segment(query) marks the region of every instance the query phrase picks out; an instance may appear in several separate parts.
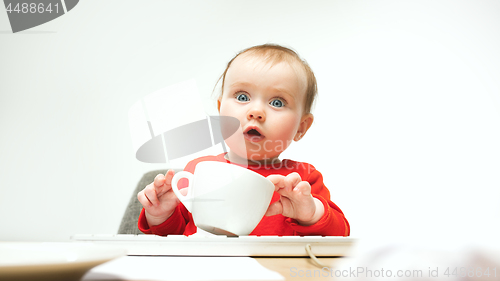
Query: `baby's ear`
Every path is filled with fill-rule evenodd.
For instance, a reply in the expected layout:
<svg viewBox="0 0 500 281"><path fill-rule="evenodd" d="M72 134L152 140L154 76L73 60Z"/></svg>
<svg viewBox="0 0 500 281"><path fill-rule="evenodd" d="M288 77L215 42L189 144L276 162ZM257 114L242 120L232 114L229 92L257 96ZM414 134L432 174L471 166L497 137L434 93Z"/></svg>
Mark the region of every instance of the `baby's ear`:
<svg viewBox="0 0 500 281"><path fill-rule="evenodd" d="M221 101L220 97L217 101L217 107L220 114L220 112Z"/></svg>
<svg viewBox="0 0 500 281"><path fill-rule="evenodd" d="M299 141L306 133L311 126L313 122L314 118L313 114L309 113L302 117L300 122L299 127L296 134L294 138L294 141Z"/></svg>

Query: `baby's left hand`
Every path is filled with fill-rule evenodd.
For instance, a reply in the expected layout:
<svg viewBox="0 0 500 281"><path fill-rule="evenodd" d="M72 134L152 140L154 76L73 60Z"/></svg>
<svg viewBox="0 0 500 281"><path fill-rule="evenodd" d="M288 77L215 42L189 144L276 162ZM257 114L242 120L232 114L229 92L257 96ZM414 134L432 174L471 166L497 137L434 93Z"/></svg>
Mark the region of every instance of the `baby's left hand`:
<svg viewBox="0 0 500 281"><path fill-rule="evenodd" d="M275 190L281 195L279 200L270 205L265 215L270 216L280 214L297 220L300 225L311 225L317 222L324 215L324 207L322 203L319 199L312 197L310 184L306 181L302 181L298 173L294 172L287 175L286 177L281 175L271 175L267 177L275 186Z"/></svg>

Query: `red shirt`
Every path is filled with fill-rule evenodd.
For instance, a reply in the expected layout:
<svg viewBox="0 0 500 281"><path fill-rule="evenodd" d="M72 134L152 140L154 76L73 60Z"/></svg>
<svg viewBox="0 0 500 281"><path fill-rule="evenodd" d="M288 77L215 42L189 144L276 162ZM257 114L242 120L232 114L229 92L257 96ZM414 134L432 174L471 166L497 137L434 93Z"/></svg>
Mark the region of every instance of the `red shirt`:
<svg viewBox="0 0 500 281"><path fill-rule="evenodd" d="M272 235L291 236L298 235L303 236L312 235L335 236L349 236L350 232L350 228L349 224L340 208L330 200L330 193L323 183L323 178L320 172L315 169L312 165L302 162L298 162L286 159L280 163L271 165L249 165L247 168L260 174L265 177L274 174L287 175L293 172L297 172L303 181L307 181L311 186L311 192L312 196L319 199L323 204L325 208L324 214L318 222L309 226L305 226L299 225L295 219L287 218L282 215L268 216L265 215L250 235ZM196 233L197 229L193 221L191 213L180 203L176 208L174 212L166 221L159 225L153 226L149 226L146 219L144 208L141 212L138 223L138 227L143 233L150 234L155 234L165 236L171 234L183 234L187 236ZM198 158L188 163L184 170L193 173L198 162L205 161L216 161L234 164L224 158L225 152L216 156L207 156ZM271 203L278 201L281 196L276 192L274 192ZM182 183L183 178L178 185L179 187L186 186L188 181Z"/></svg>

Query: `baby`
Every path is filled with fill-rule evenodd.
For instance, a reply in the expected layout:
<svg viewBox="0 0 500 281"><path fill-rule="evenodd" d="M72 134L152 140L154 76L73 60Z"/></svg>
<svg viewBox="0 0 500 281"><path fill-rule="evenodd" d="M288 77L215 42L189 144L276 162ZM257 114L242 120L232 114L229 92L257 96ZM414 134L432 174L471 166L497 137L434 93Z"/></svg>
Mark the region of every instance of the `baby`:
<svg viewBox="0 0 500 281"><path fill-rule="evenodd" d="M311 68L293 50L277 45L264 44L243 50L230 61L221 77L222 81L222 90L217 102L220 115L235 117L240 121L242 133L226 140L230 152L214 156L201 157L188 163L184 170L193 173L197 163L204 161L218 161L243 166L268 178L275 186L274 194L265 216L250 235L313 235L348 236L350 232L349 224L339 207L330 200L329 190L325 187L321 173L309 164L285 159L280 161L279 156L293 142L302 139L314 121L311 108L317 92L316 80ZM178 234L191 235L197 232L192 216L176 197L171 188L171 181L174 174L174 170L170 170L164 175L158 174L153 182L138 193L138 199L144 207L139 218L138 227L143 233L161 235ZM186 193L186 188L180 191Z"/></svg>

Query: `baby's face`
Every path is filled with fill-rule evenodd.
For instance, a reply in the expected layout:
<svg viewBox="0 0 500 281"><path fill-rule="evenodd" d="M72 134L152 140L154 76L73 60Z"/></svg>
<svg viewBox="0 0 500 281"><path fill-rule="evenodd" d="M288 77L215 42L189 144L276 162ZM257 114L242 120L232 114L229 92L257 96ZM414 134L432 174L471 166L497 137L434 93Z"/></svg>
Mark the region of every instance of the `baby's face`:
<svg viewBox="0 0 500 281"><path fill-rule="evenodd" d="M299 140L312 123L312 114L304 114L304 108L306 88L306 80L302 70L296 70L287 63L282 62L272 66L259 58L244 54L237 57L232 63L226 74L224 85L223 94L219 101L219 111L221 116L231 116L236 118L240 121L243 137L236 141L226 140L231 152L242 158L255 161L261 161L274 160L291 144L292 140Z"/></svg>

